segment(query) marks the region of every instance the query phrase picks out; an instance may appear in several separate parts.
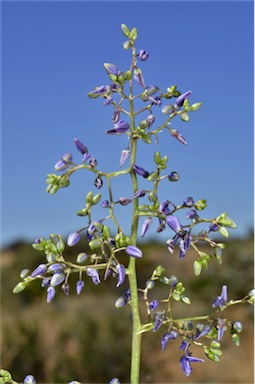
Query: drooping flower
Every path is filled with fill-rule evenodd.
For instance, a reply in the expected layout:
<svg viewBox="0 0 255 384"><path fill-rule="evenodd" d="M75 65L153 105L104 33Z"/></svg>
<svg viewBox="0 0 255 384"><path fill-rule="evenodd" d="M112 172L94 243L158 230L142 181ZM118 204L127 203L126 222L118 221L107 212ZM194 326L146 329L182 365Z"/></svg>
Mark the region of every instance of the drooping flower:
<svg viewBox="0 0 255 384"><path fill-rule="evenodd" d="M118 275L118 282L116 286L117 287L118 287L123 283L125 279L126 271L125 266L122 264L118 264L116 267L116 268Z"/></svg>
<svg viewBox="0 0 255 384"><path fill-rule="evenodd" d="M80 234L77 232L72 232L74 233L70 233L68 237L67 242L68 246L73 246L79 242L80 240Z"/></svg>
<svg viewBox="0 0 255 384"><path fill-rule="evenodd" d="M222 319L218 319L218 326L217 324L218 334L217 339L219 342L222 338L224 333L227 329L227 325L226 320Z"/></svg>
<svg viewBox="0 0 255 384"><path fill-rule="evenodd" d="M134 79L141 87L145 88L145 83L142 72L140 68L136 68L134 71Z"/></svg>
<svg viewBox="0 0 255 384"><path fill-rule="evenodd" d="M47 289L47 297L46 302L49 303L52 301L55 295L55 288L53 286L49 286Z"/></svg>
<svg viewBox="0 0 255 384"><path fill-rule="evenodd" d="M84 287L84 281L82 280L78 280L76 283L76 291L77 295L80 295L81 292Z"/></svg>
<svg viewBox="0 0 255 384"><path fill-rule="evenodd" d="M196 340L206 335L210 332L211 328L207 323L205 326L203 326L202 330L201 330L197 328L196 331L196 335L194 336L194 340Z"/></svg>
<svg viewBox="0 0 255 384"><path fill-rule="evenodd" d="M156 300L151 301L149 304L149 308L151 311L156 309L159 305L159 301L155 299Z"/></svg>
<svg viewBox="0 0 255 384"><path fill-rule="evenodd" d="M184 93L177 97L174 105L175 108L178 109L183 105L184 101L190 97L192 93L192 91L188 91Z"/></svg>
<svg viewBox="0 0 255 384"><path fill-rule="evenodd" d="M124 133L128 131L130 127L128 123L122 120L119 120L118 122L114 124L114 128L106 131L106 134L119 134Z"/></svg>
<svg viewBox="0 0 255 384"><path fill-rule="evenodd" d="M224 285L222 287L221 295L217 297L215 301L213 302L212 306L214 309L217 305L218 306L221 308L225 306L227 302L227 287L228 286Z"/></svg>
<svg viewBox="0 0 255 384"><path fill-rule="evenodd" d="M183 144L185 145L189 144L188 143L184 137L176 130L172 129L171 132L172 136L174 137Z"/></svg>
<svg viewBox="0 0 255 384"><path fill-rule="evenodd" d="M141 176L145 178L148 178L149 174L150 173L143 168L137 165L134 165L133 168L136 173Z"/></svg>
<svg viewBox="0 0 255 384"><path fill-rule="evenodd" d="M125 162L128 158L130 154L130 150L128 149L124 149L123 151L122 149L120 160L119 166L121 167L123 166Z"/></svg>
<svg viewBox="0 0 255 384"><path fill-rule="evenodd" d="M168 200L165 200L161 202L159 208L160 211L166 214L166 215L170 213L169 204Z"/></svg>
<svg viewBox="0 0 255 384"><path fill-rule="evenodd" d="M149 129L153 124L155 120L155 116L153 114L149 114L151 115L148 115L146 119L148 126Z"/></svg>
<svg viewBox="0 0 255 384"><path fill-rule="evenodd" d="M140 51L139 49L138 56L141 61L147 61L145 60L149 57L149 53L142 49Z"/></svg>
<svg viewBox="0 0 255 384"><path fill-rule="evenodd" d="M127 246L125 251L126 251L127 254L133 257L137 258L141 258L142 256L142 252L138 247L134 246Z"/></svg>
<svg viewBox="0 0 255 384"><path fill-rule="evenodd" d="M64 283L61 287L61 288L65 294L66 295L68 296L69 294L70 287L68 283Z"/></svg>
<svg viewBox="0 0 255 384"><path fill-rule="evenodd" d="M169 226L174 232L179 233L181 231L182 227L182 226L178 218L172 215L168 215L166 218L166 221Z"/></svg>
<svg viewBox="0 0 255 384"><path fill-rule="evenodd" d="M192 240L192 236L187 232L184 236L180 241L179 245L180 251L180 259L183 259L187 251L189 250L191 241Z"/></svg>
<svg viewBox="0 0 255 384"><path fill-rule="evenodd" d="M158 312L155 316L154 324L154 328L153 328L152 332L156 332L161 326L163 324L164 316L161 312Z"/></svg>
<svg viewBox="0 0 255 384"><path fill-rule="evenodd" d="M80 153L84 155L84 154L88 152L88 148L79 140L76 138L74 138L74 142L77 149Z"/></svg>
<svg viewBox="0 0 255 384"><path fill-rule="evenodd" d="M144 223L143 223L140 236L143 238L150 227L152 223L152 218L148 218L146 219L145 219Z"/></svg>
<svg viewBox="0 0 255 384"><path fill-rule="evenodd" d="M173 340L177 338L178 337L178 333L175 331L170 331L172 332L165 333L162 338L161 341L161 349L164 350L165 350L167 345L170 340Z"/></svg>
<svg viewBox="0 0 255 384"><path fill-rule="evenodd" d="M186 376L190 376L190 375L192 372L192 368L190 363L193 362L204 362L204 360L202 359L186 355L185 355L181 357L180 361L180 365L183 372Z"/></svg>
<svg viewBox="0 0 255 384"><path fill-rule="evenodd" d="M100 283L100 280L99 275L97 271L97 270L94 269L90 267L89 266L86 270L87 275L91 277L94 284L96 284L96 285Z"/></svg>

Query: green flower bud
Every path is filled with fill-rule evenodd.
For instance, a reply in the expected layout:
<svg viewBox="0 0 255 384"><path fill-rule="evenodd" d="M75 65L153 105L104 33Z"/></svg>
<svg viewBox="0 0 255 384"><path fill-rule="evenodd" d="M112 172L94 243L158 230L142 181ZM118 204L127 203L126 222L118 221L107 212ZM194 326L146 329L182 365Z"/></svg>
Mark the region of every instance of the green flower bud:
<svg viewBox="0 0 255 384"><path fill-rule="evenodd" d="M232 334L232 339L233 343L237 346L240 346L240 339L239 335L235 333L236 334Z"/></svg>
<svg viewBox="0 0 255 384"><path fill-rule="evenodd" d="M79 216L87 216L89 212L90 211L86 208L84 208L80 210L75 213Z"/></svg>
<svg viewBox="0 0 255 384"><path fill-rule="evenodd" d="M156 180L158 178L159 174L159 173L155 171L156 172L152 172L148 177L147 180L152 181Z"/></svg>
<svg viewBox="0 0 255 384"><path fill-rule="evenodd" d="M93 196L93 192L91 191L87 193L86 198L86 203L91 204Z"/></svg>
<svg viewBox="0 0 255 384"><path fill-rule="evenodd" d="M202 210L206 208L207 206L206 200L204 199L200 199L202 200L198 200L194 205L195 209L200 210Z"/></svg>
<svg viewBox="0 0 255 384"><path fill-rule="evenodd" d="M46 257L47 261L50 263L54 263L56 260L56 255L52 252L47 252Z"/></svg>
<svg viewBox="0 0 255 384"><path fill-rule="evenodd" d="M228 236L229 238L229 233L227 229L227 228L222 226L222 227L219 228L219 233L223 236L227 238Z"/></svg>
<svg viewBox="0 0 255 384"><path fill-rule="evenodd" d="M129 70L125 72L124 75L125 80L130 80L132 77L132 72Z"/></svg>
<svg viewBox="0 0 255 384"><path fill-rule="evenodd" d="M20 277L23 279L29 275L30 270L28 269L23 269L20 273Z"/></svg>
<svg viewBox="0 0 255 384"><path fill-rule="evenodd" d="M165 269L160 265L153 271L153 277L159 277L164 273Z"/></svg>
<svg viewBox="0 0 255 384"><path fill-rule="evenodd" d="M189 108L189 111L195 111L201 108L202 104L203 103L200 102L192 104Z"/></svg>
<svg viewBox="0 0 255 384"><path fill-rule="evenodd" d="M154 153L154 162L158 165L159 165L161 161L161 157L159 152L158 151Z"/></svg>
<svg viewBox="0 0 255 384"><path fill-rule="evenodd" d="M157 202L158 200L158 198L156 194L152 191L148 194L148 197L149 201L153 202Z"/></svg>
<svg viewBox="0 0 255 384"><path fill-rule="evenodd" d="M85 261L87 258L88 257L86 253L82 252L78 254L76 260L78 264L79 262L79 264Z"/></svg>
<svg viewBox="0 0 255 384"><path fill-rule="evenodd" d="M186 304L190 305L191 304L190 299L186 296L181 295L181 301Z"/></svg>
<svg viewBox="0 0 255 384"><path fill-rule="evenodd" d="M140 122L139 125L141 129L144 129L148 127L148 123L147 120L144 120Z"/></svg>
<svg viewBox="0 0 255 384"><path fill-rule="evenodd" d="M97 194L93 197L91 203L93 204L91 205L95 205L100 201L101 197L101 194L99 193Z"/></svg>
<svg viewBox="0 0 255 384"><path fill-rule="evenodd" d="M220 348L220 343L218 341L214 340L210 343L210 347L213 348L218 348L216 349Z"/></svg>
<svg viewBox="0 0 255 384"><path fill-rule="evenodd" d="M103 233L103 238L105 239L109 239L110 237L110 230L108 226L104 225L103 228L102 235Z"/></svg>
<svg viewBox="0 0 255 384"><path fill-rule="evenodd" d="M109 77L113 82L117 82L118 78L116 75L110 74L109 73Z"/></svg>
<svg viewBox="0 0 255 384"><path fill-rule="evenodd" d="M13 292L15 294L19 293L25 289L27 284L24 282L20 282L14 287Z"/></svg>
<svg viewBox="0 0 255 384"><path fill-rule="evenodd" d="M195 260L193 266L195 276L199 276L201 273L202 269L202 265L200 261L199 260Z"/></svg>
<svg viewBox="0 0 255 384"><path fill-rule="evenodd" d="M102 241L97 239L95 239L89 242L89 247L93 250L97 249L101 247Z"/></svg>
<svg viewBox="0 0 255 384"><path fill-rule="evenodd" d="M182 112L180 116L181 120L182 120L186 122L188 122L190 119L189 115L185 112L183 112L183 114Z"/></svg>

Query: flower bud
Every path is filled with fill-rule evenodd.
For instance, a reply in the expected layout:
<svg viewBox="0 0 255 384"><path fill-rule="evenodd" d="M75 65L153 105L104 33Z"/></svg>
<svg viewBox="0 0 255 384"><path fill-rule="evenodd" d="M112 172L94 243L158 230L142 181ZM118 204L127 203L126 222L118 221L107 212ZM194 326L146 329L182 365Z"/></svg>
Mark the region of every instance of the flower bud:
<svg viewBox="0 0 255 384"><path fill-rule="evenodd" d="M64 268L61 264L57 263L53 264L51 264L48 268L47 272L52 273L54 274L58 272L62 272L64 269Z"/></svg>
<svg viewBox="0 0 255 384"><path fill-rule="evenodd" d="M149 174L150 173L143 168L138 166L139 165L134 165L133 168L136 173L141 176L145 178L148 178Z"/></svg>
<svg viewBox="0 0 255 384"><path fill-rule="evenodd" d="M188 91L184 93L177 97L174 105L175 108L178 109L183 105L184 101L190 97L192 93L191 91Z"/></svg>
<svg viewBox="0 0 255 384"><path fill-rule="evenodd" d="M15 294L19 293L25 289L26 288L26 284L25 282L21 282L17 284L14 288L12 292Z"/></svg>
<svg viewBox="0 0 255 384"><path fill-rule="evenodd" d="M182 227L180 222L178 218L172 215L169 215L166 217L166 221L169 226L173 231L177 233L181 231Z"/></svg>
<svg viewBox="0 0 255 384"><path fill-rule="evenodd" d="M20 277L23 279L29 275L30 270L28 269L23 269L20 274Z"/></svg>
<svg viewBox="0 0 255 384"><path fill-rule="evenodd" d="M54 167L56 171L60 171L64 170L68 168L68 165L65 161L61 160L57 162Z"/></svg>
<svg viewBox="0 0 255 384"><path fill-rule="evenodd" d="M65 279L65 274L61 272L58 272L54 274L51 279L50 284L52 286L56 286L62 283Z"/></svg>
<svg viewBox="0 0 255 384"><path fill-rule="evenodd" d="M46 302L49 303L52 301L55 295L55 288L53 286L49 286L47 289L47 297Z"/></svg>
<svg viewBox="0 0 255 384"><path fill-rule="evenodd" d="M134 71L134 79L140 86L144 88L145 86L145 84L143 76L141 69L137 68Z"/></svg>
<svg viewBox="0 0 255 384"><path fill-rule="evenodd" d="M127 205L132 202L132 199L127 198L123 197L120 197L119 199L119 203L124 206Z"/></svg>
<svg viewBox="0 0 255 384"><path fill-rule="evenodd" d="M137 258L141 258L142 256L142 252L138 247L134 246L127 246L126 249L126 253L131 256Z"/></svg>
<svg viewBox="0 0 255 384"><path fill-rule="evenodd" d="M120 297L116 300L115 305L116 308L120 308L126 305L127 301L127 299L123 296Z"/></svg>
<svg viewBox="0 0 255 384"><path fill-rule="evenodd" d="M121 264L118 264L116 267L116 268L118 275L118 282L116 286L117 287L118 287L123 283L125 279L126 271L125 266Z"/></svg>
<svg viewBox="0 0 255 384"><path fill-rule="evenodd" d="M149 53L142 49L140 51L139 49L138 56L141 61L146 61L149 56Z"/></svg>
<svg viewBox="0 0 255 384"><path fill-rule="evenodd" d="M108 63L104 63L104 67L108 75L112 75L110 74L117 76L119 71L116 65Z"/></svg>
<svg viewBox="0 0 255 384"><path fill-rule="evenodd" d="M76 138L74 138L74 142L77 149L80 153L84 155L84 154L88 152L88 148L80 141Z"/></svg>
<svg viewBox="0 0 255 384"><path fill-rule="evenodd" d="M34 376L30 375L27 375L24 379L23 384L36 384L36 380L35 380Z"/></svg>
<svg viewBox="0 0 255 384"><path fill-rule="evenodd" d="M69 294L70 287L68 283L64 283L61 287L61 288L67 297Z"/></svg>
<svg viewBox="0 0 255 384"><path fill-rule="evenodd" d="M128 149L124 149L123 151L122 149L120 160L119 166L122 167L129 156L130 154L130 150Z"/></svg>
<svg viewBox="0 0 255 384"><path fill-rule="evenodd" d="M96 284L96 285L100 283L100 280L99 275L97 271L98 270L96 270L92 268L88 267L86 270L87 275L91 277L94 284Z"/></svg>
<svg viewBox="0 0 255 384"><path fill-rule="evenodd" d="M68 164L72 162L73 157L72 154L68 153L66 153L62 156L62 160L66 163Z"/></svg>
<svg viewBox="0 0 255 384"><path fill-rule="evenodd" d="M98 176L95 180L94 184L96 188L100 189L103 185L103 182L101 178L99 177Z"/></svg>
<svg viewBox="0 0 255 384"><path fill-rule="evenodd" d="M78 282L77 280L76 287L76 291L77 295L81 295L80 294L84 286L84 281L80 280Z"/></svg>
<svg viewBox="0 0 255 384"><path fill-rule="evenodd" d="M45 264L41 264L31 273L31 277L34 277L45 274L47 270L47 266Z"/></svg>
<svg viewBox="0 0 255 384"><path fill-rule="evenodd" d="M74 232L69 234L67 242L68 246L70 246L70 247L75 245L76 244L80 241L80 234L78 232Z"/></svg>
<svg viewBox="0 0 255 384"><path fill-rule="evenodd" d="M151 301L149 304L150 311L151 310L155 310L159 305L159 301L155 299L156 300Z"/></svg>
<svg viewBox="0 0 255 384"><path fill-rule="evenodd" d="M87 259L88 255L86 253L82 252L78 254L76 260L77 263L81 263L85 261Z"/></svg>
<svg viewBox="0 0 255 384"><path fill-rule="evenodd" d="M178 181L180 177L178 173L173 171L174 172L171 172L168 176L169 181Z"/></svg>

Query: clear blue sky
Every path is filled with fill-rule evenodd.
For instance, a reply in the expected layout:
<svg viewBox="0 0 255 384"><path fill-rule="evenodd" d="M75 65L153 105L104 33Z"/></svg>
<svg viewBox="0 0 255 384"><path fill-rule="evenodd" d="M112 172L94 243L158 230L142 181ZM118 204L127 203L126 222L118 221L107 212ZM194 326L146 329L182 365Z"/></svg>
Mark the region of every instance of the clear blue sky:
<svg viewBox="0 0 255 384"><path fill-rule="evenodd" d="M114 63L123 70L128 69L130 62L130 52L122 49L124 38L120 29L121 22L138 29L137 47L150 51L150 59L141 65L147 84L155 84L164 89L175 83L181 91L193 90L192 102L203 101L202 109L192 114L190 122L173 121L173 126L180 131L190 144L186 147L165 133L161 135L160 146L162 154L169 156L169 170L177 170L182 177L178 183L164 183L161 196L179 203L187 196L207 199L208 207L204 212L204 216L213 217L225 211L236 221L238 228L232 235L245 236L253 224L253 61L253 2L243 1L197 1L114 2L58 1L43 2L34 1L22 2L2 1L2 225L2 244L6 245L17 238L31 240L39 236L47 236L51 233L61 233L65 235L83 226L85 221L74 213L83 206L86 193L90 190L96 191L90 176L84 172L74 176L70 187L50 197L45 191L46 174L54 172L53 166L66 151L72 152L78 162L79 156L74 147L73 138L77 137L87 145L104 170L117 170L120 153L126 146L126 136L117 137L104 135L105 130L112 128L111 120L112 110L110 106L104 107L101 101L89 99L86 94L96 86L107 83L108 78L103 67L104 62ZM138 157L139 164L150 170L153 164L151 157L155 147L150 148L144 144L140 146L142 152ZM127 182L123 180L116 187L116 198L127 194ZM128 207L118 211L125 222L128 211Z"/></svg>

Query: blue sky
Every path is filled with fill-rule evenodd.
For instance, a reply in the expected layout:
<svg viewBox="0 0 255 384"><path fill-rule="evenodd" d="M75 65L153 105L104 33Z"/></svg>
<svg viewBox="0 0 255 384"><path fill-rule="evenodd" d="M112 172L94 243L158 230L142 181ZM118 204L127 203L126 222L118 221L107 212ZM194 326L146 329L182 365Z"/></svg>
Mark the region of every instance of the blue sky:
<svg viewBox="0 0 255 384"><path fill-rule="evenodd" d="M253 3L249 1L176 1L138 2L34 1L22 2L2 1L2 232L2 246L21 238L29 240L52 233L61 233L65 235L84 226L84 220L74 213L82 208L86 194L90 189L96 193L91 176L84 172L73 176L70 187L50 197L45 191L46 174L54 172L54 165L64 152L72 152L77 162L80 158L73 144L73 138L77 137L86 144L104 171L117 170L121 150L127 146L126 136L114 137L105 135L105 130L111 128L112 108L103 106L101 100L90 100L86 94L96 86L107 83L108 78L103 67L104 62L114 63L123 70L128 69L130 62L130 52L123 50L122 45L125 39L120 29L121 22L138 29L137 48L149 51L151 57L141 65L147 84L155 84L163 89L176 83L180 91L192 90L192 102L203 101L202 109L192 114L190 122L173 121L173 127L179 130L190 144L186 147L165 133L160 136L160 149L163 155L169 155L169 170L177 170L181 176L179 183L162 183L162 197L180 203L187 196L207 199L208 207L204 212L205 217L214 217L225 211L236 221L238 228L233 234L244 237L253 225L253 109L254 102L253 59ZM142 144L137 161L142 166L151 170L153 164L152 157L156 147ZM116 185L116 198L127 194L129 180L120 180ZM118 212L125 228L127 224L128 207L122 207ZM155 117L160 121L160 107Z"/></svg>

